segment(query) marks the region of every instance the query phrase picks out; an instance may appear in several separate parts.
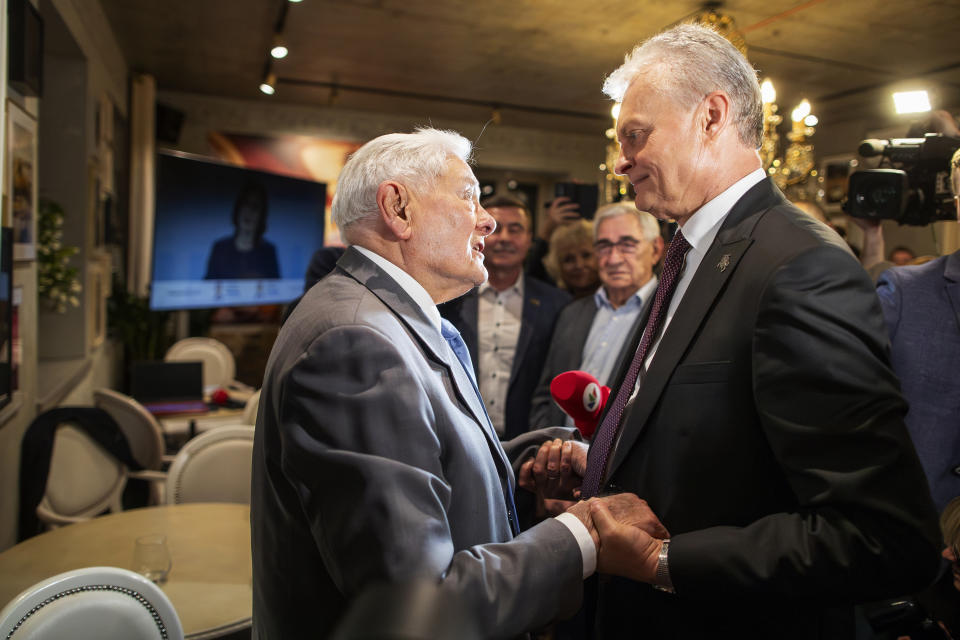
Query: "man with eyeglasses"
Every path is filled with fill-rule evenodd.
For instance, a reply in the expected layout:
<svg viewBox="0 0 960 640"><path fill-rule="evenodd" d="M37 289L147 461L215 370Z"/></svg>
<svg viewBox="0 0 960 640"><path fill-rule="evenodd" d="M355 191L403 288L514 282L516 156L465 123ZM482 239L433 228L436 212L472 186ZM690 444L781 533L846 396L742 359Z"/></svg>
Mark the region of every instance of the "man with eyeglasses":
<svg viewBox="0 0 960 640"><path fill-rule="evenodd" d="M633 204L620 202L608 205L598 210L594 222L594 237L599 275L602 285L593 296L577 300L566 307L559 317L531 410L531 423L533 427L574 424L550 398L550 381L564 371L579 369L594 375L601 384L608 384L620 360L624 344L634 331L659 282L653 270L662 255L664 246L657 221L648 213L638 211Z"/></svg>

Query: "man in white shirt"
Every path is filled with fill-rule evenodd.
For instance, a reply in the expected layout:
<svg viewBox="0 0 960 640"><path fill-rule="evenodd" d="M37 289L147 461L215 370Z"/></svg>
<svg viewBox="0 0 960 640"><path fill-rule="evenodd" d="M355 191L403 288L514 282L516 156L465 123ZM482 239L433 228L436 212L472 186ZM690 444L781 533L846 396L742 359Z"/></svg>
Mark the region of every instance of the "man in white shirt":
<svg viewBox="0 0 960 640"><path fill-rule="evenodd" d="M550 384L554 377L568 370L583 370L595 376L601 385L607 385L621 358L624 346L636 330L657 286L654 268L662 256L663 244L658 223L650 214L638 211L633 204L621 202L604 206L597 210L594 222L594 240L601 286L594 295L571 303L560 313L531 410L530 421L533 428L573 423L553 401L550 392Z"/></svg>
<svg viewBox="0 0 960 640"><path fill-rule="evenodd" d="M502 439L510 439L529 430L531 400L542 370L559 311L572 299L569 294L523 273L523 264L532 240L530 212L522 202L509 196L494 196L483 201L483 206L497 222L497 228L487 237L484 250L485 264L489 274L488 281L466 295L440 306L440 313L456 326L470 350L481 393L494 428Z"/></svg>
<svg viewBox="0 0 960 640"><path fill-rule="evenodd" d="M253 634L257 639L328 637L349 602L376 582L404 583L427 578L474 613L482 637L513 637L575 610L582 595L582 580L593 572L597 558L586 502L519 535L513 497L514 477L509 460L486 415L463 343L435 307L487 280L482 248L495 223L479 203L479 185L467 163L472 145L456 133L425 129L413 134L389 134L367 143L349 159L340 175L332 215L350 246L329 276L308 291L281 329L267 365L254 447L251 501L251 535L253 562ZM621 517L661 537L667 534L636 497L609 501ZM540 442L554 433L527 435Z"/></svg>

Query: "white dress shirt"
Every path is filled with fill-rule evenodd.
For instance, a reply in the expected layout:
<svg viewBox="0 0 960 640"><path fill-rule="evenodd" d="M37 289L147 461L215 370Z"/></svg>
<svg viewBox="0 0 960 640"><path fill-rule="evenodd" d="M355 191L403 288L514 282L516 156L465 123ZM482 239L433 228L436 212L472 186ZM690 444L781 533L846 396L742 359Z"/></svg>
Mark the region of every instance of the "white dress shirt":
<svg viewBox="0 0 960 640"><path fill-rule="evenodd" d="M504 436L506 419L505 408L511 373L522 323L524 279L521 273L514 284L502 291L496 291L488 282L481 284L478 290L478 382L482 398L495 430L500 437Z"/></svg>
<svg viewBox="0 0 960 640"><path fill-rule="evenodd" d="M666 332L683 297L709 248L712 244L723 222L734 205L747 191L766 177L765 171L759 168L740 179L707 203L689 217L681 229L683 236L691 247L687 252L680 276L668 307L662 329L651 347L644 364L644 370L648 369L655 355L662 337Z"/></svg>
<svg viewBox="0 0 960 640"><path fill-rule="evenodd" d="M351 245L387 273L403 289L426 314L439 334L441 329L441 316L431 297L423 287L412 277L400 268L385 258L366 248L356 245ZM575 538L581 551L583 571L583 577L587 578L595 572L597 564L597 551L589 532L584 524L575 516L565 512L555 519L565 525ZM451 362L458 362L457 356L450 350Z"/></svg>

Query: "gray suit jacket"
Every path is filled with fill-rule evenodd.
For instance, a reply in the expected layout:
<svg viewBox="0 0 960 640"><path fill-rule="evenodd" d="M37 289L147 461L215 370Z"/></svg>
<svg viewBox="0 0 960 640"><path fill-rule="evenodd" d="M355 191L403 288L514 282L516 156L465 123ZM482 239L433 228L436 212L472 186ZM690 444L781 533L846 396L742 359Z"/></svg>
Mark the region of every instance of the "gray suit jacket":
<svg viewBox="0 0 960 640"><path fill-rule="evenodd" d="M592 295L574 301L567 305L559 315L541 376L532 400L530 415L530 425L532 429L565 423L566 415L553 400L550 391L550 383L555 376L565 371L579 369L583 359L583 350L598 308Z"/></svg>
<svg viewBox="0 0 960 640"><path fill-rule="evenodd" d="M530 424L532 429L564 424L567 416L551 397L550 384L555 376L567 371L580 369L584 358L584 348L598 309L593 295L573 301L563 309L557 321L553 336L540 379L532 400L530 415ZM634 347L627 338L613 369L614 374L633 357ZM646 319L654 296L649 294L634 322L632 332L636 332Z"/></svg>
<svg viewBox="0 0 960 640"><path fill-rule="evenodd" d="M582 594L582 560L575 538L562 524L549 519L514 539L504 496L515 480L506 456L485 418L482 405L461 365L429 319L396 282L356 250L348 250L333 273L307 293L281 330L267 365L255 440L251 505L253 561L253 627L258 638L326 637L353 596L377 581L400 583L425 576L437 580L478 616L484 637L511 637L576 609Z"/></svg>

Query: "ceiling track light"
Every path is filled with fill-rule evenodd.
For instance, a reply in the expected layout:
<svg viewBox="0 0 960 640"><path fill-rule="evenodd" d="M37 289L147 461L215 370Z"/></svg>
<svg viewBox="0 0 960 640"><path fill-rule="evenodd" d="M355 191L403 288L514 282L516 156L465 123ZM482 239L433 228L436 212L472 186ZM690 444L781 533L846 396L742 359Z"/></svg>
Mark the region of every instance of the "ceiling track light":
<svg viewBox="0 0 960 640"><path fill-rule="evenodd" d="M281 59L286 57L289 51L286 45L285 41L279 33L274 35L272 47L269 54L275 59Z"/></svg>
<svg viewBox="0 0 960 640"><path fill-rule="evenodd" d="M272 95L275 93L276 79L276 74L272 72L268 73L259 87L260 91L267 95Z"/></svg>

